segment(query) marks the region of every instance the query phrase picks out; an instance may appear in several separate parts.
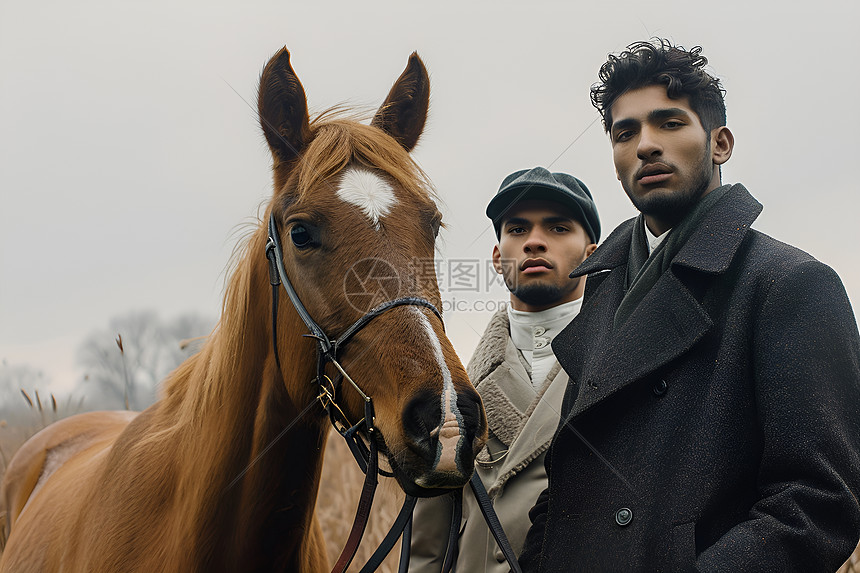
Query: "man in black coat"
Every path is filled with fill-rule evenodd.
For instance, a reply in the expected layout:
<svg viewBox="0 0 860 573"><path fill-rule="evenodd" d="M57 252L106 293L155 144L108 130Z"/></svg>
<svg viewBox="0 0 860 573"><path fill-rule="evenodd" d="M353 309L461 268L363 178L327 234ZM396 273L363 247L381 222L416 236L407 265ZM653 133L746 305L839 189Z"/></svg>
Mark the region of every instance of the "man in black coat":
<svg viewBox="0 0 860 573"><path fill-rule="evenodd" d="M620 225L571 276L588 276L583 312L553 341L552 348L570 378L559 428L545 459L550 483L529 515L533 521L520 562L525 572L629 571L834 572L850 554L860 537L860 339L846 291L834 271L804 252L750 228L762 208L742 185L721 185L720 166L730 158L734 141L726 123L720 83L703 70L707 62L698 47L688 52L663 41L637 43L605 63L591 94L611 141L618 179L641 215Z"/></svg>

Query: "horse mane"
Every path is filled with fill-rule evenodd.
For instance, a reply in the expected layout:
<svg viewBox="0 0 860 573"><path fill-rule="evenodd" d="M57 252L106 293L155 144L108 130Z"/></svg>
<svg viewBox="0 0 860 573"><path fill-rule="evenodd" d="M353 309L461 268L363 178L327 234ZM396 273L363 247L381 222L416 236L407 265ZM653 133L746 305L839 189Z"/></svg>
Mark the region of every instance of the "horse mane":
<svg viewBox="0 0 860 573"><path fill-rule="evenodd" d="M228 266L226 285L219 321L200 351L187 359L163 381L162 400L168 408L172 406L176 407L175 427L179 427L198 418L206 408L206 403L217 403L221 399L224 388L220 381L242 375L238 368L239 358L220 346L224 340L236 341L239 347L249 334L247 330L249 326L248 317L257 311L252 305L268 305L267 290L257 291L259 281L254 280L254 274L265 270L265 247L267 233L260 222L253 230L240 240ZM199 386L198 400L186 400L189 391L194 391L188 386Z"/></svg>

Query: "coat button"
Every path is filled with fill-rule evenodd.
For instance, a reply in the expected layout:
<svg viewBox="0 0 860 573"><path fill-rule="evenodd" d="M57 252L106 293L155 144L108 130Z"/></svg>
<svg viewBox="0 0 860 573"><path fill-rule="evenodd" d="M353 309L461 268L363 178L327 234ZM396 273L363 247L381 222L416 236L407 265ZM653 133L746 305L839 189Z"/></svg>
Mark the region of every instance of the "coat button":
<svg viewBox="0 0 860 573"><path fill-rule="evenodd" d="M533 334L536 336L542 336L546 331L545 327L540 326L537 326L533 327Z"/></svg>
<svg viewBox="0 0 860 573"><path fill-rule="evenodd" d="M632 520L633 516L632 510L628 508L622 508L616 511L615 518L616 523L620 526L625 526L629 524Z"/></svg>
<svg viewBox="0 0 860 573"><path fill-rule="evenodd" d="M498 563L503 563L507 560L506 559L503 552L502 553L501 549L496 549L494 556Z"/></svg>
<svg viewBox="0 0 860 573"><path fill-rule="evenodd" d="M652 389L653 393L657 396L661 396L665 394L667 390L668 386L665 380L661 380L656 383Z"/></svg>

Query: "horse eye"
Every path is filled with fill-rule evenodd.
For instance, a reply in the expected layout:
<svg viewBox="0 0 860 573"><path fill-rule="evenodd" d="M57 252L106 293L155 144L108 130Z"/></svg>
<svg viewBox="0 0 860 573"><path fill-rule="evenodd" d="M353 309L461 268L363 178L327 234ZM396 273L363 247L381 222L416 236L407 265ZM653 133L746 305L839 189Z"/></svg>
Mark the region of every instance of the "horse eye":
<svg viewBox="0 0 860 573"><path fill-rule="evenodd" d="M305 248L311 245L312 241L311 235L304 225L298 224L292 227L290 231L290 237L296 247L301 248Z"/></svg>

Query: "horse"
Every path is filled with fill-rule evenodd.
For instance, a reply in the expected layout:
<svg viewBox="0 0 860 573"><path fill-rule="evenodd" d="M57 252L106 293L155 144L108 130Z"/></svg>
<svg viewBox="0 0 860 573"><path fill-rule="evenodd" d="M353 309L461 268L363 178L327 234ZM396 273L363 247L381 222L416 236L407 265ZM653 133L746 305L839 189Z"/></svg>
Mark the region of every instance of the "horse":
<svg viewBox="0 0 860 573"><path fill-rule="evenodd" d="M228 276L220 320L202 348L164 379L159 400L143 412L91 412L51 424L23 445L10 463L0 493L6 512L7 540L0 563L0 571L31 572L79 571L100 572L326 571L329 565L314 510L330 416L319 404L332 407L335 370L319 359L318 334L310 337L300 309L268 296L273 280L268 255L273 249L305 310L326 334L350 332L349 342L336 350L338 363L357 386L339 385L336 408L342 425L363 418L369 395L374 405L374 432L365 432L360 442L378 447L400 487L411 496L435 495L464 486L472 474L475 456L486 440L487 425L480 399L447 337L438 310L441 298L431 265L415 263L432 261L441 219L432 185L410 155L424 128L429 102L429 76L415 52L368 125L344 114L325 112L310 121L304 89L292 67L286 47L270 58L261 75L258 94L259 121L272 156L273 193L262 220L247 237ZM273 248L273 233L286 239Z"/></svg>

